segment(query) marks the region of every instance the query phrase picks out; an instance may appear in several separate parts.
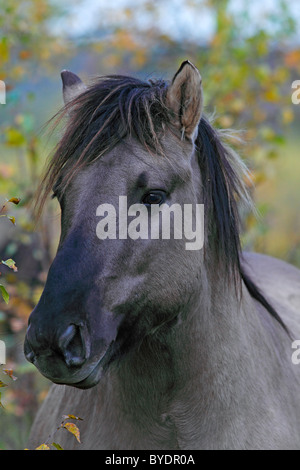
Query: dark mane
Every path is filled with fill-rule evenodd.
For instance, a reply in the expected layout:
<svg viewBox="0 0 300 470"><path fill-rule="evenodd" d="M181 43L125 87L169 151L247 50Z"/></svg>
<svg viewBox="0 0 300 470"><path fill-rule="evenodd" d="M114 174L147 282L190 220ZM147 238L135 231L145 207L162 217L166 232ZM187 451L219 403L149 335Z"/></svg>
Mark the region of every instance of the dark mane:
<svg viewBox="0 0 300 470"><path fill-rule="evenodd" d="M236 282L243 281L252 297L261 303L286 331L290 335L289 331L279 315L252 280L246 273L241 265L240 225L237 198L247 199L244 186L239 174L230 163L232 159L232 152L223 143L218 133L205 118L201 118L196 143L198 154L198 158L204 189L204 205L208 214L207 221L208 225L207 229L212 235L213 250L220 265L224 265L230 278Z"/></svg>
<svg viewBox="0 0 300 470"><path fill-rule="evenodd" d="M147 150L163 155L163 149L160 144L160 136L164 127L170 125L169 112L166 106L166 92L169 84L162 80L143 81L131 77L114 75L101 78L66 106L53 118L55 126L67 116L65 132L57 146L47 168L36 197L39 214L51 190L58 195L62 194L77 171L93 162L114 147L128 135L134 136ZM240 281L243 279L251 295L263 304L272 315L284 326L282 321L251 280L246 276L241 267L240 229L237 199L249 200L243 179L244 165L223 142L220 133L213 128L207 118L203 117L199 124L196 146L203 183L205 208L206 208L210 241L213 245L212 250L221 264L225 266L228 278Z"/></svg>
<svg viewBox="0 0 300 470"><path fill-rule="evenodd" d="M240 272L240 238L239 233L240 229L239 217L237 203L237 198L242 195L241 180L239 176L230 164L229 151L224 145L218 133L211 125L207 119L202 118L198 130L198 135L196 141L196 148L198 152L198 159L201 173L203 188L204 204L207 214L207 233L212 234L211 239L214 244L214 252L217 258L225 267L230 274L234 276Z"/></svg>

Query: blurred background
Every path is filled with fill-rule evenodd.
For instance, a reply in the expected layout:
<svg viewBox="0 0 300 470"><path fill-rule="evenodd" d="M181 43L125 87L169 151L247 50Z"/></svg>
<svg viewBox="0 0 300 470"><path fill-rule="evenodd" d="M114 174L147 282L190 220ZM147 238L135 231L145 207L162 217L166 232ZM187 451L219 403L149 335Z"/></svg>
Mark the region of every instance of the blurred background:
<svg viewBox="0 0 300 470"><path fill-rule="evenodd" d="M6 104L0 104L0 211L0 220L0 260L13 259L17 267L0 265L3 298L0 302L0 339L5 341L7 348L7 364L0 368L0 449L23 449L37 408L45 397L50 384L23 358L23 342L28 316L40 297L50 263L55 253L59 236L60 211L56 201L49 201L39 222L33 218L32 199L47 157L60 137L59 132L50 135L45 124L62 106L60 71L65 68L73 71L88 82L99 75L119 73L146 79L155 77L171 79L181 62L189 58L199 69L203 78L206 113L215 115L215 126L222 128L232 128L242 132L243 143L232 142L250 168L255 186L253 195L260 217L249 215L245 219L244 247L278 257L300 267L300 106L292 103L292 82L300 78L300 10L298 0L251 0L113 0L109 2L102 0L10 0L0 0L0 79L6 83ZM14 380L3 372L3 368L13 370Z"/></svg>

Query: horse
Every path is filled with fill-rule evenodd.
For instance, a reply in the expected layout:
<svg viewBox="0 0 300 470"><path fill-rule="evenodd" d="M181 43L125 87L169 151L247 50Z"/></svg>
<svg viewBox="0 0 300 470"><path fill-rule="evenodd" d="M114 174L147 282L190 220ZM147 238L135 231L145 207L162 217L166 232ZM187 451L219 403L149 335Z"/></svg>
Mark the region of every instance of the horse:
<svg viewBox="0 0 300 470"><path fill-rule="evenodd" d="M85 85L77 75L67 70L61 72L65 105L55 118L55 124L64 123L62 136L53 152L40 187L38 212L49 195L58 199L61 209L61 234L56 255L50 268L41 298L29 318L24 347L25 356L53 384L34 421L29 440L31 449L40 444L61 421L61 416L69 412L80 417L81 444L69 433L62 433L59 442L65 449L154 450L237 449L300 449L300 431L299 368L292 360L292 340L300 337L300 270L282 261L262 254L242 251L240 205L252 205L247 180L247 167L228 142L226 132L216 128L203 110L202 78L196 66L187 60L182 63L172 80L152 79L146 81L123 75L100 76L91 84ZM172 228L169 238L145 236L136 223L136 237L126 237L118 224L123 212L108 213L108 205L118 207L120 196L126 197L128 213L134 214L133 207L146 210L150 221L153 207L159 212L173 204L204 208L202 249L186 249L187 236L176 237ZM101 237L97 236L97 226L101 220L105 226ZM175 224L175 214L170 210L170 223ZM110 228L118 226L112 237Z"/></svg>

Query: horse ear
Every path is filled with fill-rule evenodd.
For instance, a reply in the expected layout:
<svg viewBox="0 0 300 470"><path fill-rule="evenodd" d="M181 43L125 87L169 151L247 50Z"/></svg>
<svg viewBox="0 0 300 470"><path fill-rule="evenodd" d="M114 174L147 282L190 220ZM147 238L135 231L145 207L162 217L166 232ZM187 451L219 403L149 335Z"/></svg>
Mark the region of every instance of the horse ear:
<svg viewBox="0 0 300 470"><path fill-rule="evenodd" d="M75 74L67 70L63 70L61 73L61 77L63 85L63 93L64 103L66 104L68 103L83 92L85 91L86 87L80 78Z"/></svg>
<svg viewBox="0 0 300 470"><path fill-rule="evenodd" d="M201 117L203 105L202 80L201 76L198 70L189 60L183 62L174 77L167 93L167 104L175 118L175 124L185 136L191 138L192 140L196 137L198 125Z"/></svg>

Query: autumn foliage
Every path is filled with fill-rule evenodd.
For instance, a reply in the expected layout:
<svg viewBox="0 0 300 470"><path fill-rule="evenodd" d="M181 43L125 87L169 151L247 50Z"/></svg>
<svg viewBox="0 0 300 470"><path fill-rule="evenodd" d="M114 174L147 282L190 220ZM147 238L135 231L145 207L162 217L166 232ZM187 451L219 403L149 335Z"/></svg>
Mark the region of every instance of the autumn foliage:
<svg viewBox="0 0 300 470"><path fill-rule="evenodd" d="M291 83L300 76L300 43L294 40L298 27L287 1L274 1L277 13L268 11L255 22L247 2L242 0L240 10L234 11L230 0L182 0L179 13L173 1L154 2L145 0L133 3L128 0L125 7L116 11L106 2L99 1L99 11L95 12L93 27L72 36L73 7L46 0L28 0L12 1L0 0L0 80L5 81L7 94L6 105L0 105L0 255L1 267L0 337L7 342L8 359L0 385L2 393L0 404L0 448L24 448L32 420L40 403L46 395L49 385L23 357L22 344L29 314L39 300L50 264L55 252L59 235L59 208L50 200L38 225L34 218L32 202L47 155L60 136L45 134L43 126L62 104L59 75L62 68L71 68L85 79L91 76L116 73L135 75L145 78L157 77L170 78L183 60L190 59L202 74L206 114L213 114L216 127L237 129L239 138L229 141L249 164L256 190L256 200L260 215L258 219L252 214L244 214L245 233L243 237L244 246L278 256L300 266L299 185L299 165L297 157L299 136L296 128L300 110L291 102ZM49 430L50 437L41 443L41 449L59 448L58 432L69 431L80 441L77 417L68 414L56 430ZM209 14L213 25L205 37L201 37L202 19ZM186 27L184 18L194 18L194 29Z"/></svg>

